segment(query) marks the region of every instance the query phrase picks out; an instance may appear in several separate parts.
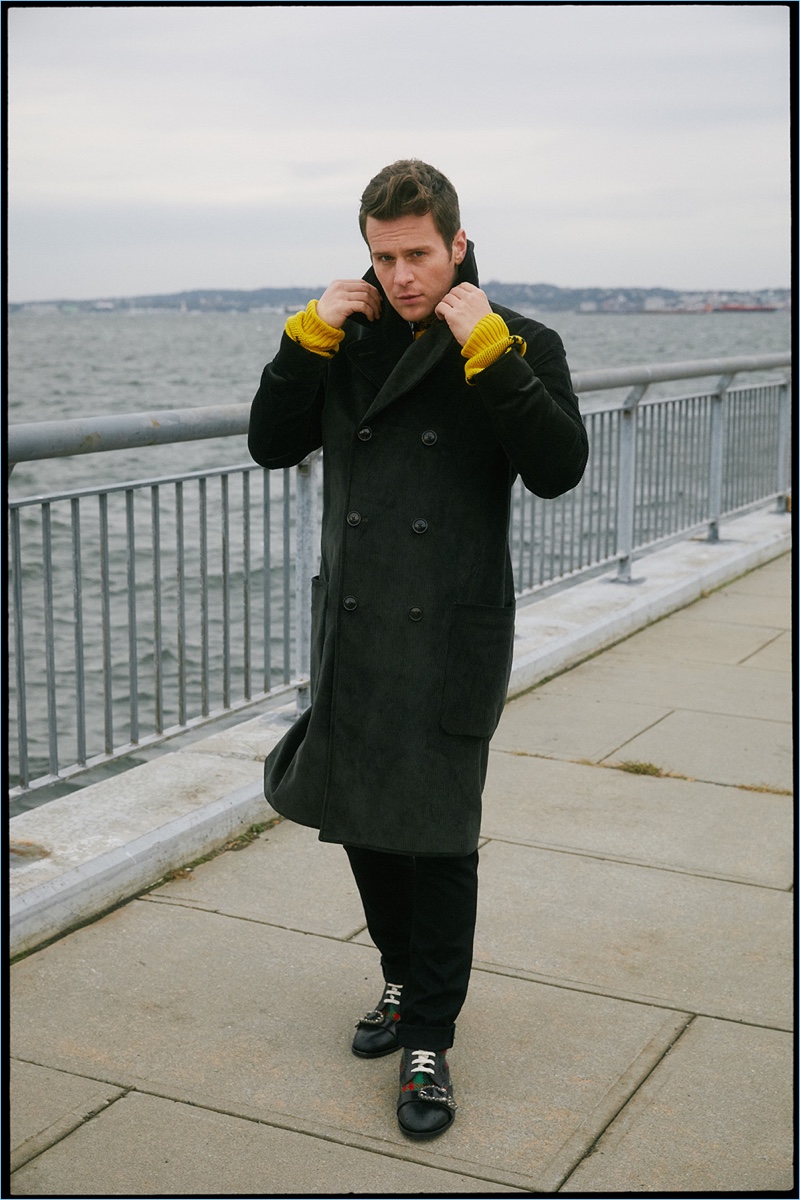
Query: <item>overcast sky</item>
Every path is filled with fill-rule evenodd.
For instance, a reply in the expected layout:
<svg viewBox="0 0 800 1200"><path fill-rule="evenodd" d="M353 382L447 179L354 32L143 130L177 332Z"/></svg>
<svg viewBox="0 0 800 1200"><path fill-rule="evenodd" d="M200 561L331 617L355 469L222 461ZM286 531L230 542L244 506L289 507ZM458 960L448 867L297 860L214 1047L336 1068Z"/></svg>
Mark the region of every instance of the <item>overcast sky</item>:
<svg viewBox="0 0 800 1200"><path fill-rule="evenodd" d="M371 175L398 157L420 157L437 165L455 184L483 279L577 286L663 286L689 289L786 287L789 283L789 15L787 5L419 4L337 6L137 5L121 7L39 5L8 10L9 158L9 300L88 298L211 288L314 285L363 273L369 261L356 224L359 198Z"/></svg>

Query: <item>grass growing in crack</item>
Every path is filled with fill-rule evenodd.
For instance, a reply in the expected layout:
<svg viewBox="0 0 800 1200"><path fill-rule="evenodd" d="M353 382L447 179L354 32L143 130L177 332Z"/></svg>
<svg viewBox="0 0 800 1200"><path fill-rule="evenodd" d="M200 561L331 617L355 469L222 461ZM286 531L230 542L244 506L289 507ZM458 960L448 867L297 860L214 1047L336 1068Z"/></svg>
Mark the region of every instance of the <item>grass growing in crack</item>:
<svg viewBox="0 0 800 1200"><path fill-rule="evenodd" d="M262 833L274 827L284 819L280 815L266 822L253 824L245 831L216 849L179 868L174 869L166 874L155 884L148 891L160 886L166 882L190 877L195 867L210 861L229 850L242 850L257 840Z"/></svg>
<svg viewBox="0 0 800 1200"><path fill-rule="evenodd" d="M741 784L736 786L743 790L761 794L766 794L788 796L792 796L794 792L790 789L784 789L766 785L753 785Z"/></svg>
<svg viewBox="0 0 800 1200"><path fill-rule="evenodd" d="M665 773L661 767L649 762L628 760L615 765L617 769L633 774L662 777Z"/></svg>

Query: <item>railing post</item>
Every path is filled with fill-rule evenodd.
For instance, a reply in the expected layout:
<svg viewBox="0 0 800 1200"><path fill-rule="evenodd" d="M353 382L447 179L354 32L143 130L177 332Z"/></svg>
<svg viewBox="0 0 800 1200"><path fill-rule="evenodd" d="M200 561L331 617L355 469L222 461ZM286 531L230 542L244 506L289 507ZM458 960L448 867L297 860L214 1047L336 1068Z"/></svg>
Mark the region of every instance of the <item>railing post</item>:
<svg viewBox="0 0 800 1200"><path fill-rule="evenodd" d="M631 579L631 563L633 550L636 466L636 433L638 404L648 388L649 383L641 383L632 388L625 400L621 409L619 473L617 496L617 551L618 565L617 582L629 583Z"/></svg>
<svg viewBox="0 0 800 1200"><path fill-rule="evenodd" d="M316 491L315 464L319 453L315 452L300 463L297 468L296 515L296 568L295 572L296 638L296 656L298 685L296 706L298 716L310 707L311 608L311 581L314 571L316 545Z"/></svg>
<svg viewBox="0 0 800 1200"><path fill-rule="evenodd" d="M726 393L734 377L734 373L721 375L712 397L710 432L709 495L709 515L707 541L712 543L719 542L719 525L722 509L722 501L724 458Z"/></svg>
<svg viewBox="0 0 800 1200"><path fill-rule="evenodd" d="M28 759L28 741L23 612L22 561L19 510L11 508L10 513L10 533L12 556L12 575L14 626L14 646L16 677L16 693L17 727L19 759L19 781L21 789L27 788L30 778Z"/></svg>
<svg viewBox="0 0 800 1200"><path fill-rule="evenodd" d="M783 382L780 389L779 406L777 477L777 511L783 513L787 511L789 501L790 477L791 402L790 391L790 382L788 376Z"/></svg>

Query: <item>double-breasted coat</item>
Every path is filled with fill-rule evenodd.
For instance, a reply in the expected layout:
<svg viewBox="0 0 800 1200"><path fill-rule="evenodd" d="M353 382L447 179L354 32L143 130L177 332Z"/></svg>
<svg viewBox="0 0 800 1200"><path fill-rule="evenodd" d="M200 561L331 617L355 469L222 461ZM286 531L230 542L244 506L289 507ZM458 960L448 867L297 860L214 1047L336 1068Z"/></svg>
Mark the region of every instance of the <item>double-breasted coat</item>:
<svg viewBox="0 0 800 1200"><path fill-rule="evenodd" d="M528 345L524 356L514 348L466 384L461 348L443 321L417 338L384 297L379 321L348 317L338 353L326 360L284 336L277 355L265 369L252 408L248 447L255 460L269 469L295 465L316 448L323 447L323 515L320 575L312 583L312 703L265 761L265 794L274 808L292 820L319 829L321 840L408 854L468 855L477 846L489 742L503 710L511 664L514 621L514 587L507 541L511 485L519 473L528 489L542 497L555 497L578 484L587 460L587 440L558 334L499 305L491 306ZM457 278L478 284L471 243ZM372 270L364 277L381 290Z"/></svg>

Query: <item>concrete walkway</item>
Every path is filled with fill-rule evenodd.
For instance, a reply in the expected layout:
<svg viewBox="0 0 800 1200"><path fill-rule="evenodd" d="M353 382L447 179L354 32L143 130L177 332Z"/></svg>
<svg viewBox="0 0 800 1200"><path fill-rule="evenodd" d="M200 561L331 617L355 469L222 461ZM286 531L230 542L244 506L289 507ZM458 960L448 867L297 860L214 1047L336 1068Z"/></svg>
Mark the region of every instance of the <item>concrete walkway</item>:
<svg viewBox="0 0 800 1200"><path fill-rule="evenodd" d="M341 848L319 844L311 831L283 822L174 878L12 966L12 1196L572 1193L764 1193L792 1188L792 765L790 557L782 556L509 702L494 741L484 807L480 908L472 986L450 1059L460 1109L454 1127L437 1142L404 1140L395 1122L397 1057L361 1062L348 1051L353 1022L378 998L379 970Z"/></svg>

